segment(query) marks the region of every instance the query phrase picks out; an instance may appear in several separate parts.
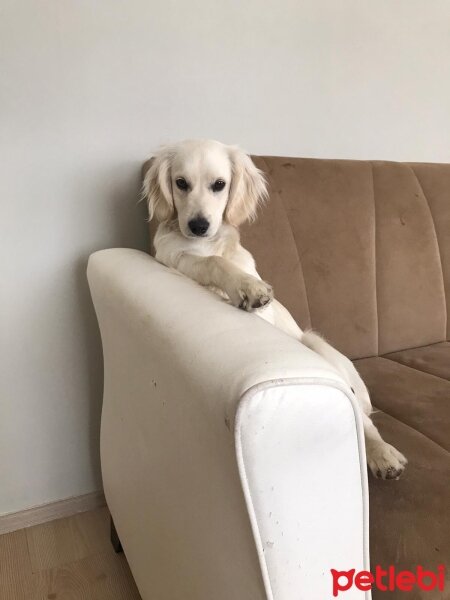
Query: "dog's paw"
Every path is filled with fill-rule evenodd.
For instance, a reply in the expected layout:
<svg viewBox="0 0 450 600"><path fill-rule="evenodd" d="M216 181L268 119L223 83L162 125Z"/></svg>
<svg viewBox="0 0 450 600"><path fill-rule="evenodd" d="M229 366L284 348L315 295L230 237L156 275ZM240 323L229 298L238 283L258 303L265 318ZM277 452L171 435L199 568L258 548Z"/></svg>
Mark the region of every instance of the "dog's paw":
<svg viewBox="0 0 450 600"><path fill-rule="evenodd" d="M252 311L264 307L272 301L273 297L273 291L271 286L265 282L249 275L241 279L234 294L230 295L231 300L234 305L246 311Z"/></svg>
<svg viewBox="0 0 450 600"><path fill-rule="evenodd" d="M383 441L372 444L367 447L367 463L374 476L385 480L390 479L398 479L403 472L408 462L404 455L391 445Z"/></svg>

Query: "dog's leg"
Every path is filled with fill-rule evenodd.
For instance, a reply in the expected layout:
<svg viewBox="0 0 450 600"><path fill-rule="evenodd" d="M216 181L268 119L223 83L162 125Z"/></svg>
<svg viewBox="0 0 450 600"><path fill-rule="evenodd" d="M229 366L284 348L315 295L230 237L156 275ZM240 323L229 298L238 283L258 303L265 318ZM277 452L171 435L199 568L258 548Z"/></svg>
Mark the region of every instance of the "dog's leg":
<svg viewBox="0 0 450 600"><path fill-rule="evenodd" d="M383 479L398 479L404 470L408 460L394 447L383 440L378 430L370 418L368 414L363 414L363 424L365 437L367 461L368 465L375 477Z"/></svg>
<svg viewBox="0 0 450 600"><path fill-rule="evenodd" d="M220 256L210 256L206 257L183 253L179 258L175 267L180 272L204 286L213 286L225 292L233 305L248 311L260 308L268 304L273 298L273 292L271 286L258 278L243 271L230 261Z"/></svg>
<svg viewBox="0 0 450 600"><path fill-rule="evenodd" d="M367 463L372 472L376 477L384 479L397 479L403 471L407 463L407 459L395 448L383 440L378 430L370 418L372 407L369 394L367 388L352 362L330 345L316 333L309 331L304 333L301 340L304 344L324 357L333 365L344 378L353 391L362 411L363 424L366 444Z"/></svg>

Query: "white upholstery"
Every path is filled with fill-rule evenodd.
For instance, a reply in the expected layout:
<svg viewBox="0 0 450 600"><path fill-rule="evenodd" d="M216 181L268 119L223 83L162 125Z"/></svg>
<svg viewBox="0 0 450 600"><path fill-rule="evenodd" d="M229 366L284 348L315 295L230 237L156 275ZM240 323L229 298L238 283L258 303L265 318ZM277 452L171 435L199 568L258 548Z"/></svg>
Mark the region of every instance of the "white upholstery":
<svg viewBox="0 0 450 600"><path fill-rule="evenodd" d="M88 276L102 335L105 367L105 381L101 439L101 460L106 498L143 600L325 600L332 597L330 569L368 569L368 541L367 480L362 430L352 394L338 374L321 357L256 316L234 308L206 289L161 265L142 252L125 249L99 251L89 258ZM347 591L345 599L370 598L359 591Z"/></svg>

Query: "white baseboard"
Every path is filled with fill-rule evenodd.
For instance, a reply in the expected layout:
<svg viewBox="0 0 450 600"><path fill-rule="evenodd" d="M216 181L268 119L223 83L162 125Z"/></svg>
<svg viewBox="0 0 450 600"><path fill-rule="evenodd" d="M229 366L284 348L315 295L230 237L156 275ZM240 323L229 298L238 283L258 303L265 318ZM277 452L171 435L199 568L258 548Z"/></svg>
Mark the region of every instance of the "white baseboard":
<svg viewBox="0 0 450 600"><path fill-rule="evenodd" d="M83 495L73 497L34 507L24 510L0 516L0 534L11 532L20 529L66 517L79 513L91 510L104 506L106 503L103 491L98 491Z"/></svg>

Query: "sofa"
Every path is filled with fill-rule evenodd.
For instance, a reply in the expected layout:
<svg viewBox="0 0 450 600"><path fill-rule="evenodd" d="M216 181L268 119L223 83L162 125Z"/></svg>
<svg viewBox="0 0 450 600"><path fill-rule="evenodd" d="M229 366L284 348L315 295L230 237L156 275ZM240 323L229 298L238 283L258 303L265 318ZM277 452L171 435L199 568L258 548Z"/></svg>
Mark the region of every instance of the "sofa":
<svg viewBox="0 0 450 600"><path fill-rule="evenodd" d="M252 157L268 178L270 199L255 223L242 228L242 243L254 254L260 275L274 286L275 294L303 328L312 327L352 360L369 388L375 411L373 418L384 438L409 458L407 469L398 481L384 481L367 474L360 413L345 382L324 359L253 314L235 309L210 291L156 262L150 255L132 249L109 249L94 253L89 260L88 277L100 327L104 354L105 381L101 431L101 462L106 499L119 536L143 600L325 600L333 598L332 571L373 571L376 565L414 572L418 565L433 572L450 560L450 165L264 157ZM402 590L358 589L353 586L338 596L347 599L442 599L450 597L449 580L444 591Z"/></svg>

